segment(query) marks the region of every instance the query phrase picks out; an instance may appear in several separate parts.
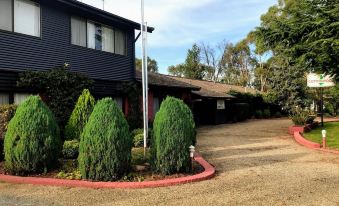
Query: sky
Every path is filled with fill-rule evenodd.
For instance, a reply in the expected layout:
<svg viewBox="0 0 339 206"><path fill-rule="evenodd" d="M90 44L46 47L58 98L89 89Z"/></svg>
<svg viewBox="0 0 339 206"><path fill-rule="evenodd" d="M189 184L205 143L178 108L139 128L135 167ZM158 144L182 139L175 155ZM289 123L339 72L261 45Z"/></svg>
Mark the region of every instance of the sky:
<svg viewBox="0 0 339 206"><path fill-rule="evenodd" d="M149 25L155 28L154 32L148 35L148 55L158 62L160 73L167 73L168 66L178 64L184 62L186 57L187 51L195 43L199 43L204 42L213 45L223 41L235 43L244 38L253 29L260 24L260 16L267 11L269 7L277 3L277 0L145 0L145 18ZM134 21L139 22L141 18L140 7L140 0L104 0L105 3L104 10ZM103 7L103 0L80 0L83 2L102 9ZM136 55L140 58L140 37L136 49Z"/></svg>

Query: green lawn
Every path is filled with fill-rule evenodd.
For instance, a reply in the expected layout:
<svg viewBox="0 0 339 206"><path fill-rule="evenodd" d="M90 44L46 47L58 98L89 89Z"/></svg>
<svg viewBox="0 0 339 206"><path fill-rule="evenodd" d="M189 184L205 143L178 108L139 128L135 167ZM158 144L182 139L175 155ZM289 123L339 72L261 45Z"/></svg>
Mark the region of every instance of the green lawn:
<svg viewBox="0 0 339 206"><path fill-rule="evenodd" d="M326 123L324 124L324 128L327 132L327 147L334 149L339 149L339 122L333 122L331 123ZM306 133L304 133L304 137L307 139L321 144L322 142L322 137L321 132L323 128L320 125L319 127L315 129L310 132Z"/></svg>

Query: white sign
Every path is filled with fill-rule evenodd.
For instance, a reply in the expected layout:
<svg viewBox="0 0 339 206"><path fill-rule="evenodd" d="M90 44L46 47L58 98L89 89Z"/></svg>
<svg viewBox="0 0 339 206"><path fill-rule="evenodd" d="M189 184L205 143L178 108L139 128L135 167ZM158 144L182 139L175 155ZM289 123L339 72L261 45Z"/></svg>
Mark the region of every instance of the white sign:
<svg viewBox="0 0 339 206"><path fill-rule="evenodd" d="M223 100L217 100L217 108L218 110L222 110L225 109L225 101Z"/></svg>
<svg viewBox="0 0 339 206"><path fill-rule="evenodd" d="M322 74L320 74L311 73L307 75L307 86L310 87L330 87L335 86L334 82L331 76Z"/></svg>

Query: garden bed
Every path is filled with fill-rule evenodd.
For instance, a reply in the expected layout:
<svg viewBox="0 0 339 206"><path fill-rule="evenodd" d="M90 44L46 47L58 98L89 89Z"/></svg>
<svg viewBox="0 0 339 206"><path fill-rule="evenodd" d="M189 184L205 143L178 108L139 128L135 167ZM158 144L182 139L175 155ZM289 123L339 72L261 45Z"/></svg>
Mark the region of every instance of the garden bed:
<svg viewBox="0 0 339 206"><path fill-rule="evenodd" d="M140 188L159 187L175 185L188 183L200 181L208 179L214 176L215 172L214 168L198 154L196 154L194 164L195 166L194 173L186 174L176 174L168 176L156 175L150 176L142 181L138 181L132 182L129 180L123 180L123 179L119 182L95 182L83 180L59 179L55 177L56 171L52 172L42 175L38 175L26 177L14 176L4 174L3 163L5 162L0 162L0 181L12 183L25 184L41 185L58 186L77 187L94 188Z"/></svg>
<svg viewBox="0 0 339 206"><path fill-rule="evenodd" d="M180 173L169 175L163 175L155 173L150 170L150 167L148 162L149 158L149 151L147 151L147 158L148 159L144 160L143 153L143 148L132 148L132 168L131 172L122 177L118 182L144 182L151 181L166 180L186 177L202 173L205 169L202 165L195 161L193 163L193 171L190 173ZM46 173L33 175L29 175L29 177L50 178L72 180L81 180L81 175L77 168L77 160L59 159L59 164L57 168ZM0 175L8 175L4 168L4 161L0 163Z"/></svg>

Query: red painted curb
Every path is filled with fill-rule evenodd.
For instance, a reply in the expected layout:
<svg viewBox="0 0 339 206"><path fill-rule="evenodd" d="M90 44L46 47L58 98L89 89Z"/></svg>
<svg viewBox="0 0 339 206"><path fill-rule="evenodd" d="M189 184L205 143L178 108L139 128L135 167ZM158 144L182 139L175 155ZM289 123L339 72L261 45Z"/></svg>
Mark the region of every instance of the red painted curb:
<svg viewBox="0 0 339 206"><path fill-rule="evenodd" d="M321 145L305 139L299 132L295 132L294 135L294 139L300 144L306 147L320 151L336 154L339 154L339 150L335 150L331 149L321 148Z"/></svg>
<svg viewBox="0 0 339 206"><path fill-rule="evenodd" d="M0 181L11 183L40 185L74 187L95 188L145 188L160 187L169 186L188 183L200 181L208 179L214 176L215 172L215 168L211 165L199 155L197 154L194 159L204 168L204 172L195 175L184 177L169 179L159 180L155 181L135 182L93 182L82 180L70 180L49 178L31 177L25 177L6 175L0 175Z"/></svg>
<svg viewBox="0 0 339 206"><path fill-rule="evenodd" d="M320 148L321 146L320 144L312 142L308 140L304 139L300 133L301 132L294 132L294 139L300 144L306 147L314 149L316 148Z"/></svg>

